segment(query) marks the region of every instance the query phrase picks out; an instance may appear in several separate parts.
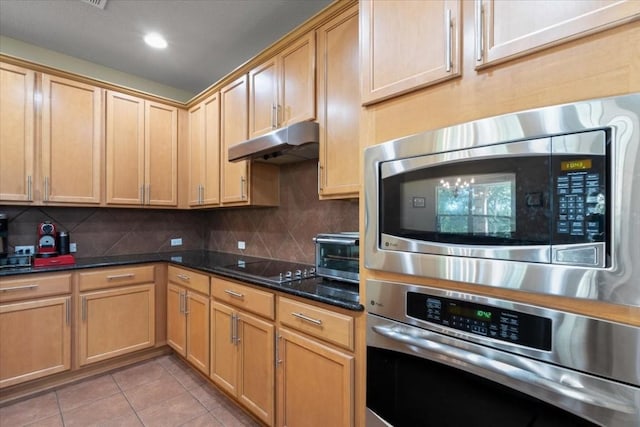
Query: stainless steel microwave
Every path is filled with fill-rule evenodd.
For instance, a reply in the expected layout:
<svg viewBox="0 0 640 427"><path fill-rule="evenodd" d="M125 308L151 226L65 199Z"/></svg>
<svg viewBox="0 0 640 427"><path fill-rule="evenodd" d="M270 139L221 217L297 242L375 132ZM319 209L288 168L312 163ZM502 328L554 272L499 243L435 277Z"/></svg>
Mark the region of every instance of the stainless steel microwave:
<svg viewBox="0 0 640 427"><path fill-rule="evenodd" d="M549 107L484 119L407 137L370 147L365 152L365 266L373 269L570 296L578 296L640 305L640 285L623 276L640 262L640 143L639 139L640 93L624 96Z"/></svg>

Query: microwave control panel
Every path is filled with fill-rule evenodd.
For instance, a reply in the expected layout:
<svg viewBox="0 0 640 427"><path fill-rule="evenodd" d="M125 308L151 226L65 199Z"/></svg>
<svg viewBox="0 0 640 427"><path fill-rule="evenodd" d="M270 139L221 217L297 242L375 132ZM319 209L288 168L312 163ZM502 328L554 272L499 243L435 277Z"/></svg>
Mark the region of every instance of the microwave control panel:
<svg viewBox="0 0 640 427"><path fill-rule="evenodd" d="M547 318L470 302L412 292L407 292L407 315L411 317L473 334L511 343L548 351L551 350L551 319Z"/></svg>

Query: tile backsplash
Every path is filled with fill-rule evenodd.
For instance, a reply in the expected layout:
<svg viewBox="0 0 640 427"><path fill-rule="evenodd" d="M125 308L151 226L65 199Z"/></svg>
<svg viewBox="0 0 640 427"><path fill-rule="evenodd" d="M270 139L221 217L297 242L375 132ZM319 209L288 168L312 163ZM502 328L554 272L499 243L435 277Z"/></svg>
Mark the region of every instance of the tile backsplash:
<svg viewBox="0 0 640 427"><path fill-rule="evenodd" d="M310 263L314 262L314 247L312 239L319 232L358 231L358 202L354 200L318 201L316 161L311 161L281 166L281 206L274 208L236 208L193 211L148 209L0 206L0 212L7 213L9 220L9 249L17 245L35 245L37 225L44 220L53 221L59 229L68 231L72 242L76 242L78 250L76 256L85 257L197 249L204 249L237 253L276 259ZM183 242L182 247L170 247L170 239L181 237ZM238 250L238 241L245 241L246 250Z"/></svg>

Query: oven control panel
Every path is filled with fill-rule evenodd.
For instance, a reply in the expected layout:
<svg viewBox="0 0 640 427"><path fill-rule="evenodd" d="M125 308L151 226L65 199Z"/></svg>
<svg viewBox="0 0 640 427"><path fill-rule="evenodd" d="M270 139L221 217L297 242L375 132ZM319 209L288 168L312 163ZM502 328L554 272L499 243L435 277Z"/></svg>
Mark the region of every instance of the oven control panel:
<svg viewBox="0 0 640 427"><path fill-rule="evenodd" d="M407 315L414 318L463 331L507 342L544 350L551 350L551 319L520 312L464 301L412 292L407 292Z"/></svg>

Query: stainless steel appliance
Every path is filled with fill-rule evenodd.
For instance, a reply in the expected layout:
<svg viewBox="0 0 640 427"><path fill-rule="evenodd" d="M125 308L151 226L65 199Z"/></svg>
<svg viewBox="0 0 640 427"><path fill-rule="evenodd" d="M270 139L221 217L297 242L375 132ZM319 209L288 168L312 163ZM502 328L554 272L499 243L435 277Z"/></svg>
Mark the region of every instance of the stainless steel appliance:
<svg viewBox="0 0 640 427"><path fill-rule="evenodd" d="M8 245L8 218L6 214L0 212L0 258L6 258L9 252Z"/></svg>
<svg viewBox="0 0 640 427"><path fill-rule="evenodd" d="M640 288L636 278L640 273L640 246L636 243L640 232L640 119L640 94L622 96L543 108L479 120L404 138L368 148L365 152L365 266L373 269L551 294L600 300L621 304L640 306Z"/></svg>
<svg viewBox="0 0 640 427"><path fill-rule="evenodd" d="M385 426L439 426L510 427L587 426L628 427L640 425L640 328L593 318L495 298L408 284L368 280L367 285L367 396L366 425L370 427Z"/></svg>
<svg viewBox="0 0 640 427"><path fill-rule="evenodd" d="M327 233L317 235L314 239L316 249L315 264L316 274L319 276L341 281L355 283L359 283L359 265L360 241L358 232L344 232L340 233Z"/></svg>

